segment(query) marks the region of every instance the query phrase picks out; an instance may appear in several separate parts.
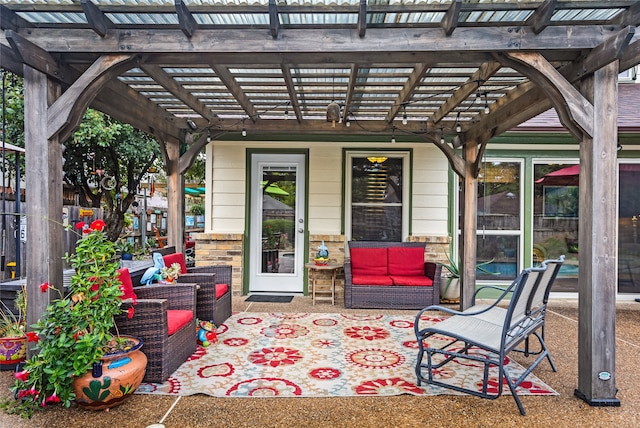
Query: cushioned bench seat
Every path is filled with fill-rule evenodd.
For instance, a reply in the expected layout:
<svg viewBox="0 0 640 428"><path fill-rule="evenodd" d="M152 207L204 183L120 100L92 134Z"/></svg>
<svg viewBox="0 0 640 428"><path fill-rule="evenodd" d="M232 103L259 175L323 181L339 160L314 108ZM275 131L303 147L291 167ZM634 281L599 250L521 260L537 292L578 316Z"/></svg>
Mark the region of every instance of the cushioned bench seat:
<svg viewBox="0 0 640 428"><path fill-rule="evenodd" d="M374 308L419 309L439 302L439 292L441 264L424 261L425 242L386 242L353 241L349 243L350 256L345 262L345 308Z"/></svg>

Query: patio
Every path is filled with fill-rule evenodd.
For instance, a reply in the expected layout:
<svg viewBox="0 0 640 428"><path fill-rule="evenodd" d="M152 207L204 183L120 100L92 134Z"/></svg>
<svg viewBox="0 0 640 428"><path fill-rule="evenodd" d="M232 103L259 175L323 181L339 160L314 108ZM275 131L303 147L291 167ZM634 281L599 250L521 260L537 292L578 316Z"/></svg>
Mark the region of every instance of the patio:
<svg viewBox="0 0 640 428"><path fill-rule="evenodd" d="M76 409L53 408L35 415L31 421L0 413L0 426L50 428L76 426L107 427L117 425L144 427L161 422L167 427L266 426L340 427L345 426L373 427L388 426L404 427L455 424L461 426L551 426L630 427L639 425L640 389L636 380L639 364L637 353L640 343L640 306L635 302L617 302L617 382L621 407L593 407L574 396L578 367L578 304L577 300L554 300L549 303L550 312L547 316L547 341L559 371L554 374L547 364L541 364L535 373L561 395L553 397L522 397L528 416L521 417L509 396L504 396L494 401L465 396L416 397L407 395L383 398L377 397L337 398L255 398L214 398L200 395L177 398L163 396L135 395L126 403L107 412L93 412ZM295 297L290 304L258 303L245 302L244 298L235 297L233 311L262 312L340 312L346 313L383 312L378 310L344 309L340 305L318 304L312 306L310 297ZM4 392L13 380L10 372L1 372L0 387Z"/></svg>

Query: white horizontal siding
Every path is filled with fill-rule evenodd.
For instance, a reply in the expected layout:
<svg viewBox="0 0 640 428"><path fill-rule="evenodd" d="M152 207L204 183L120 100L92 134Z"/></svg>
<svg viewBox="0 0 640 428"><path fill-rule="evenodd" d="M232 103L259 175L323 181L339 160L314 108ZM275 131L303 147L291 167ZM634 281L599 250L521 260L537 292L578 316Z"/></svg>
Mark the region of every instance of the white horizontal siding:
<svg viewBox="0 0 640 428"><path fill-rule="evenodd" d="M434 145L421 145L414 148L413 157L412 215L412 234L422 236L427 235L446 236L448 232L447 222L448 204L448 163L446 158Z"/></svg>
<svg viewBox="0 0 640 428"><path fill-rule="evenodd" d="M207 155L212 157L208 173L207 200L211 201L208 212L211 227L206 231L217 233L243 233L245 225L246 157L247 144L235 141L231 142L217 141L208 147ZM348 144L327 142L299 143L286 142L286 148L309 148L308 187L308 223L307 228L310 234L340 234L342 215L343 146L353 147L360 144ZM447 235L448 183L448 164L446 159L437 148L432 145L421 144L413 146L413 184L412 188L413 216L412 231L414 235ZM258 147L267 149L274 148L282 148L282 142L260 142Z"/></svg>

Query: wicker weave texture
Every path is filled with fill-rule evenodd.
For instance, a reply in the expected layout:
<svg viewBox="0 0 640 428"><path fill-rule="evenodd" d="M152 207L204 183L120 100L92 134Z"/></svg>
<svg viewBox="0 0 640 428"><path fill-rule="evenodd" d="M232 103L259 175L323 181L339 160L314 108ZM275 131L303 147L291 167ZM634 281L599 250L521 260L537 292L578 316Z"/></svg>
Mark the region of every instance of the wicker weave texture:
<svg viewBox="0 0 640 428"><path fill-rule="evenodd" d="M345 288L344 295L346 308L381 309L421 309L430 305L439 303L439 296L441 269L441 264L430 262L425 262L425 275L433 280L433 286L382 286L352 285L352 278L351 261L347 259L344 264L345 282ZM366 248L415 247L424 249L426 245L424 242L392 242L370 241L349 241L349 248Z"/></svg>
<svg viewBox="0 0 640 428"><path fill-rule="evenodd" d="M231 314L232 298L232 267L229 265L220 265L216 266L208 266L192 268L188 269L189 273L182 275L178 278L179 282L190 282L199 284L199 288L197 292L197 302L196 315L199 320L211 321L217 326L221 325ZM228 284L228 291L222 296L216 299L216 292L215 288L216 284Z"/></svg>
<svg viewBox="0 0 640 428"><path fill-rule="evenodd" d="M164 382L196 349L196 325L195 316L196 294L196 284L181 284L179 285L154 285L134 288L138 298L137 302L134 306L134 317L128 318L127 314L128 304L124 306L124 312L116 317L116 325L119 333L133 335L141 338L144 342L142 349L148 359L144 382ZM194 315L189 323L169 337L168 332L167 309L181 309L194 311Z"/></svg>

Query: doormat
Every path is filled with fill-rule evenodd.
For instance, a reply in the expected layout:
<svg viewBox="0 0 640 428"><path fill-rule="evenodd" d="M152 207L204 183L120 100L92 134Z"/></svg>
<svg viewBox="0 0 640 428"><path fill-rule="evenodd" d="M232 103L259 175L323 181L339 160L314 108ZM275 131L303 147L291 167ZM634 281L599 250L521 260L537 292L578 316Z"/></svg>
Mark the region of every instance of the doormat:
<svg viewBox="0 0 640 428"><path fill-rule="evenodd" d="M218 342L205 347L199 346L194 354L163 383L142 383L135 393L181 396L204 394L217 397L311 397L418 395L463 394L452 390L430 385L417 386L415 368L418 347L414 330L414 315L402 315L315 313L273 313L242 312L231 315L217 330ZM482 364L466 363L452 364L450 368L438 371L437 376L455 385L471 388L480 384L483 373ZM558 393L530 372L517 390L518 395L544 396ZM514 379L521 376L526 369L509 358L507 368ZM497 371L492 368L494 381L489 383L489 388L496 388ZM445 317L432 317L424 322L438 323ZM435 335L433 341L442 343ZM510 394L509 389L505 387L505 395Z"/></svg>
<svg viewBox="0 0 640 428"><path fill-rule="evenodd" d="M244 301L249 302L261 302L282 303L290 303L294 297L292 296L276 295L251 295Z"/></svg>

